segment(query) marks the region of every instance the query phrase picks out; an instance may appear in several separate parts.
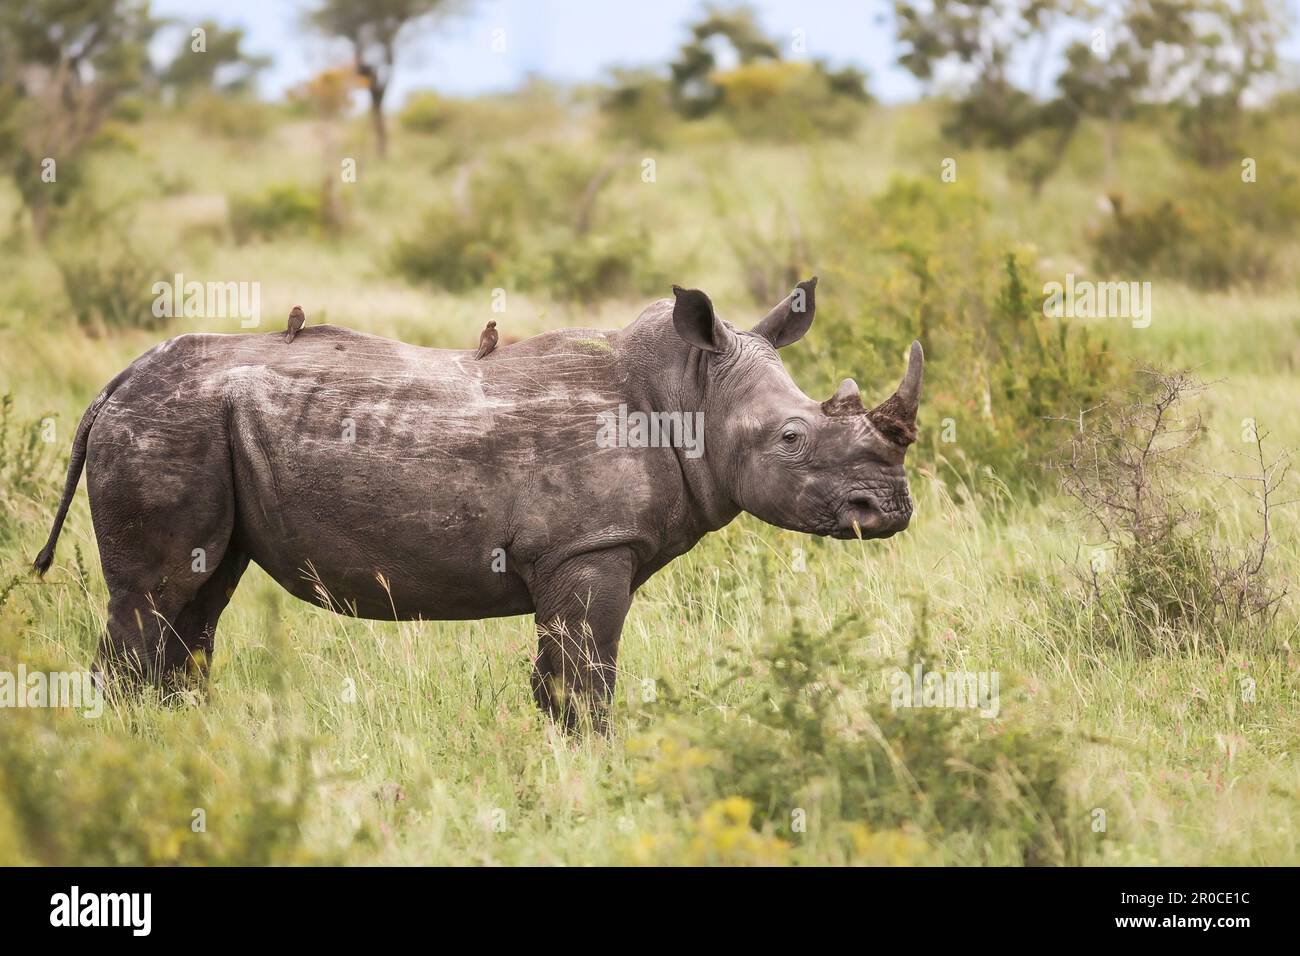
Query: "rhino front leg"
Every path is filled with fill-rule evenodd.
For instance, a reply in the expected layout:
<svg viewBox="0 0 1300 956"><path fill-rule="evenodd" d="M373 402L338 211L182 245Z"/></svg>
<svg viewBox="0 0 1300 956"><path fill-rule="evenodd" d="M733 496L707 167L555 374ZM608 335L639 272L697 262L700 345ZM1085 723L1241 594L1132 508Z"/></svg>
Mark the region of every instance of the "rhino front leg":
<svg viewBox="0 0 1300 956"><path fill-rule="evenodd" d="M539 647L532 677L533 694L539 706L569 731L580 730L585 715L599 732L605 732L615 684L617 653L624 619L630 605L634 564L632 553L621 547L571 558L553 570L537 573L533 589Z"/></svg>

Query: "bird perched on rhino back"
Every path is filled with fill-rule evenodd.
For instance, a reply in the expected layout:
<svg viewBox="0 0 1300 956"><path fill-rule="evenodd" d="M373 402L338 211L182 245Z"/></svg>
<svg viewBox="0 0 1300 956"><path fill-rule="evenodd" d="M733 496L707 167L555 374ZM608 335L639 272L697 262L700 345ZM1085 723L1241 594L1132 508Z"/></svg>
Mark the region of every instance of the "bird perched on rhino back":
<svg viewBox="0 0 1300 956"><path fill-rule="evenodd" d="M478 360L483 358L494 350L498 343L499 336L496 326L497 324L495 320L489 320L479 339L479 344L475 354L475 359Z"/></svg>
<svg viewBox="0 0 1300 956"><path fill-rule="evenodd" d="M289 315L288 324L285 336L286 343L291 343L299 332L305 326L305 314L301 306L295 305L292 309Z"/></svg>

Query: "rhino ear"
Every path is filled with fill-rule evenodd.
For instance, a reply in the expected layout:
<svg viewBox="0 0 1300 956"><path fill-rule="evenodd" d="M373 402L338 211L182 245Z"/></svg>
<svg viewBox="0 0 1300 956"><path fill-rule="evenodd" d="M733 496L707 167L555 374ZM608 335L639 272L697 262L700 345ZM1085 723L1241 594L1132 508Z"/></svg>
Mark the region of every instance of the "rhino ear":
<svg viewBox="0 0 1300 956"><path fill-rule="evenodd" d="M705 351L720 352L726 348L732 334L717 316L708 295L699 290L682 288L674 284L673 291L676 299L673 312L673 324L679 336L689 344Z"/></svg>
<svg viewBox="0 0 1300 956"><path fill-rule="evenodd" d="M751 330L766 339L776 348L781 348L796 342L804 336L812 324L815 310L815 289L818 279L814 276L797 284L795 289Z"/></svg>

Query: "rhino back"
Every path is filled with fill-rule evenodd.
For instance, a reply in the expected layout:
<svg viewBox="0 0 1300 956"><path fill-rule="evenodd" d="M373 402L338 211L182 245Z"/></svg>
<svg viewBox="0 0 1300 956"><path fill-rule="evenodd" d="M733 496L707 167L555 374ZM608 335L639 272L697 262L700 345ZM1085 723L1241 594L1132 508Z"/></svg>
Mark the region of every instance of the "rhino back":
<svg viewBox="0 0 1300 956"><path fill-rule="evenodd" d="M549 333L502 348L478 362L469 351L427 349L329 326L316 326L286 345L278 335L191 335L172 340L143 357L100 415L91 442L133 451L98 469L101 484L119 488L134 476L164 473L185 493L134 503L163 512L199 495L215 501L234 495L238 544L291 592L312 600L318 583L368 616L396 616L470 617L531 611L526 585L534 564L579 550L635 540L652 553L676 467L671 451L596 447L597 414L617 407L635 389L616 333L573 330ZM494 558L504 551L510 558L507 573L493 571ZM387 579L392 596L379 590L377 572Z"/></svg>

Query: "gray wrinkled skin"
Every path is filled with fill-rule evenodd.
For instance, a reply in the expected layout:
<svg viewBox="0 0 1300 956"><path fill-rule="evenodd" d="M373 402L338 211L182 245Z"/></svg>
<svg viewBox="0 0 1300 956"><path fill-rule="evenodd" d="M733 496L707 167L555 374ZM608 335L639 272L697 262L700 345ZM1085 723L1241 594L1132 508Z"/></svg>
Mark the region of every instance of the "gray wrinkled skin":
<svg viewBox="0 0 1300 956"><path fill-rule="evenodd" d="M867 413L850 379L824 404L803 396L784 369L776 348L800 339L812 322L815 279L807 281L749 332L719 321L703 292L677 289L622 331L560 330L502 347L476 362L473 351L426 349L330 326L309 326L288 346L280 334L188 334L158 345L114 379L89 408L77 432L63 503L36 568L46 570L85 458L93 520L111 601L99 665L110 672L166 682L208 665L218 619L251 559L294 595L361 618L461 620L535 613L541 640L532 684L538 704L570 728L585 714L603 726L623 620L635 590L657 570L744 510L782 528L839 538L886 537L906 528L912 510L902 464L906 442L912 440L922 364L918 345L899 393ZM623 403L631 410L703 412L704 455L693 459L680 448L598 447L598 417Z"/></svg>

